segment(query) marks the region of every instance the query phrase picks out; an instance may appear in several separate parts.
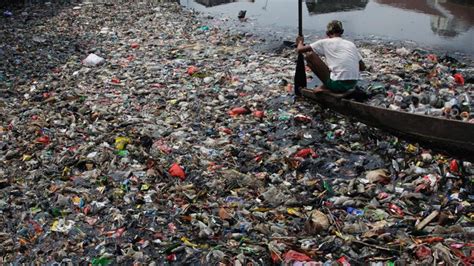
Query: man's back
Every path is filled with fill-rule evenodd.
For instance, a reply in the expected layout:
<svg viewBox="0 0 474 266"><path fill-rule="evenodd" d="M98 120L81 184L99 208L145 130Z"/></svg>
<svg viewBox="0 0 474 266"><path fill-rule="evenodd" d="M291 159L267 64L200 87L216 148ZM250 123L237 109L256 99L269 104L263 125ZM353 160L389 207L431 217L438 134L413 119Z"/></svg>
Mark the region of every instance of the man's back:
<svg viewBox="0 0 474 266"><path fill-rule="evenodd" d="M359 61L362 59L355 44L350 41L337 37L336 37L319 40L311 44L312 48L317 54L326 56L326 61L331 72L331 80L359 80Z"/></svg>

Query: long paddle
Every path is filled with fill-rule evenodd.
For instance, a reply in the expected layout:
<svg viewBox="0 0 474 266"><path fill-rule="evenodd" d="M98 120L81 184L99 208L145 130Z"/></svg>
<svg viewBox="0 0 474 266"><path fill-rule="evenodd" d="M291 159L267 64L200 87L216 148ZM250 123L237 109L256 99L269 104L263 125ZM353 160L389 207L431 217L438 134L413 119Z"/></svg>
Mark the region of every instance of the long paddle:
<svg viewBox="0 0 474 266"><path fill-rule="evenodd" d="M298 55L295 73L294 80L294 91L295 95L300 96L301 94L301 89L306 87L307 86L306 75L305 70L304 55L300 53ZM303 37L302 26L302 0L298 0L298 34Z"/></svg>

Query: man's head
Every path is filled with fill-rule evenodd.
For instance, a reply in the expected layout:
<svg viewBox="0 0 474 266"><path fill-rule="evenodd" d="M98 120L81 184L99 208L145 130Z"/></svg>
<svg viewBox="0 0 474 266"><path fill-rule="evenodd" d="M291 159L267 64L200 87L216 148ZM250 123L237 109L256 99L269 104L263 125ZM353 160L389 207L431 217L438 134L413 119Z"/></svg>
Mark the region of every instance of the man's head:
<svg viewBox="0 0 474 266"><path fill-rule="evenodd" d="M327 30L326 32L327 36L331 37L340 36L344 33L344 30L341 22L337 20L332 20L334 21L329 22L327 26Z"/></svg>

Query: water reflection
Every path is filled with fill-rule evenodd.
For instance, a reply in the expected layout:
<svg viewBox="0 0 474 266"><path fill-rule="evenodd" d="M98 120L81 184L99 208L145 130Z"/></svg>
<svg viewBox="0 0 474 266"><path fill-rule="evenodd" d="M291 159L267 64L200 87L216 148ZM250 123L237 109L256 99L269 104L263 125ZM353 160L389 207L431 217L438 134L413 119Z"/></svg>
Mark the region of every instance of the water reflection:
<svg viewBox="0 0 474 266"><path fill-rule="evenodd" d="M309 14L312 15L328 13L337 12L341 12L357 10L364 10L369 0L306 0L306 4Z"/></svg>
<svg viewBox="0 0 474 266"><path fill-rule="evenodd" d="M253 3L256 1L254 0L196 0L196 2L207 7L211 7L220 5L225 4L237 2L248 2Z"/></svg>
<svg viewBox="0 0 474 266"><path fill-rule="evenodd" d="M457 36L460 34L468 31L474 23L474 5L473 1L467 0L374 0L378 3L406 10L409 10L430 15L430 23L432 31L439 36L452 38Z"/></svg>
<svg viewBox="0 0 474 266"><path fill-rule="evenodd" d="M474 55L474 0L305 0L304 18L304 27L306 34L319 35L324 34L326 24L333 19L343 20L346 30L346 36L354 38L370 38L374 36L389 40L408 40L433 49L442 49L465 52ZM268 33L274 36L292 35L297 27L297 0L178 0L182 5L200 11L235 18L228 23L236 22L237 27L252 30L260 30L263 34ZM237 20L239 10L246 10L248 19L247 24ZM217 19L214 23L219 24L224 23Z"/></svg>

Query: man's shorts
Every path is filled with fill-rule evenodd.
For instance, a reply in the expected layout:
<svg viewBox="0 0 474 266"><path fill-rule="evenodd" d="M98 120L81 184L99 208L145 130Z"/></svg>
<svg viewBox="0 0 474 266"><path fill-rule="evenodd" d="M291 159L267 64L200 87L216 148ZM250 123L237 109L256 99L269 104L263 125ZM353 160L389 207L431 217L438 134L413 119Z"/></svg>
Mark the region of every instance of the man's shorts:
<svg viewBox="0 0 474 266"><path fill-rule="evenodd" d="M330 91L337 93L343 93L348 91L352 89L356 86L357 82L357 80L337 80L335 81L329 78L324 84Z"/></svg>

